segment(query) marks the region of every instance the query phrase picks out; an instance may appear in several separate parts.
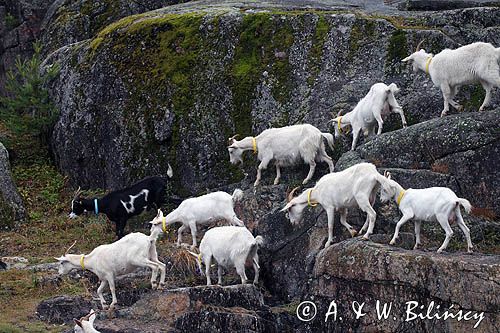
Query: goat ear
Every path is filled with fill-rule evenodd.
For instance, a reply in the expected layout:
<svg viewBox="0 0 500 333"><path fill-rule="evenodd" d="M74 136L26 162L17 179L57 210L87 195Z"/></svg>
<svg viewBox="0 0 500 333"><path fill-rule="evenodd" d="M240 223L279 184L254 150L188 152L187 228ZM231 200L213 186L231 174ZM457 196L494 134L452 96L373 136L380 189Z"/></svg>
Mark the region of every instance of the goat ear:
<svg viewBox="0 0 500 333"><path fill-rule="evenodd" d="M66 258L63 256L62 256L58 258L56 257L53 258L59 261L59 262L66 261Z"/></svg>
<svg viewBox="0 0 500 333"><path fill-rule="evenodd" d="M81 321L75 318L73 318L74 321L76 325L77 325L82 328L83 328L82 325Z"/></svg>
<svg viewBox="0 0 500 333"><path fill-rule="evenodd" d="M286 204L285 207L280 210L280 212L285 212L294 204L291 204L290 202Z"/></svg>
<svg viewBox="0 0 500 333"><path fill-rule="evenodd" d="M407 61L411 60L411 56L409 56L401 60L403 62L409 62Z"/></svg>
<svg viewBox="0 0 500 333"><path fill-rule="evenodd" d="M91 314L88 321L93 325L94 322L96 318L96 313L92 308L91 310Z"/></svg>

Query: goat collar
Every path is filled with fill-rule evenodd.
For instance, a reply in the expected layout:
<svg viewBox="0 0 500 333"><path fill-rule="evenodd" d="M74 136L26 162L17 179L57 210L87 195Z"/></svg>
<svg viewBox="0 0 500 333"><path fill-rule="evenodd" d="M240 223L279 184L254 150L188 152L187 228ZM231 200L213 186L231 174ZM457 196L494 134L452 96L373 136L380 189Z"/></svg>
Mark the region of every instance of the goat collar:
<svg viewBox="0 0 500 333"><path fill-rule="evenodd" d="M403 198L406 192L405 190L402 190L399 194L396 201L399 207L401 201Z"/></svg>
<svg viewBox="0 0 500 333"><path fill-rule="evenodd" d="M432 57L432 56L428 58L426 62L425 69L426 73L429 74L429 66L433 58Z"/></svg>
<svg viewBox="0 0 500 333"><path fill-rule="evenodd" d="M82 269L85 270L84 259L85 255L83 254L82 253L80 260L80 264Z"/></svg>
<svg viewBox="0 0 500 333"><path fill-rule="evenodd" d="M337 125L339 132L340 133L342 134L343 132L341 125L341 120L343 116L341 116L338 118ZM348 129L344 132L347 134L348 134L350 130Z"/></svg>
<svg viewBox="0 0 500 333"><path fill-rule="evenodd" d="M311 194L313 190L314 189L310 189L307 194L307 201L308 205L312 207L315 207L319 204L316 202L311 202Z"/></svg>
<svg viewBox="0 0 500 333"><path fill-rule="evenodd" d="M94 199L94 206L95 214L98 215L99 211L98 207L98 203L97 199Z"/></svg>
<svg viewBox="0 0 500 333"><path fill-rule="evenodd" d="M254 137L252 137L252 143L253 153L256 154L257 152L257 145L256 138Z"/></svg>
<svg viewBox="0 0 500 333"><path fill-rule="evenodd" d="M164 233L167 233L166 226L166 216L165 216L162 221L162 228Z"/></svg>

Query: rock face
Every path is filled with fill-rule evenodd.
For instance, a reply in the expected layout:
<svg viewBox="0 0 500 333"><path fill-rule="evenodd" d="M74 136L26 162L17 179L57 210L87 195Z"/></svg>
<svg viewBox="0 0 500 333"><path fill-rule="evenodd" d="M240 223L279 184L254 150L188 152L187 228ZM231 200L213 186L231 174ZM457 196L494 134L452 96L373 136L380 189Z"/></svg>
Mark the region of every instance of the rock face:
<svg viewBox="0 0 500 333"><path fill-rule="evenodd" d="M0 218L0 228L9 228L14 226L26 218L26 212L24 205L11 176L8 153L5 147L0 142Z"/></svg>
<svg viewBox="0 0 500 333"><path fill-rule="evenodd" d="M455 254L441 255L419 251L397 249L383 245L353 239L336 244L318 254L313 277L314 283L309 296L318 306L318 317L308 325L308 331L344 332L350 329L357 332L465 332L469 331L486 332L494 332L499 325L500 317L498 310L500 304L499 289L497 282L500 275L500 256L494 256ZM456 314L460 309L464 312L484 313L484 317L477 328L472 328L479 321L479 317L469 321L456 319L440 320L435 318L407 320L413 318L412 312L426 314L431 301L436 304L431 314L442 313L453 305L450 311ZM377 299L382 303L392 303L392 310L387 320L377 319L376 304ZM330 302L335 300L338 305L338 312L342 319L334 322L332 315L326 325L324 319ZM356 319L351 307L353 301L366 302L364 309L366 316ZM418 302L418 308L407 313L408 306L406 302ZM440 304L440 309L435 307Z"/></svg>
<svg viewBox="0 0 500 333"><path fill-rule="evenodd" d="M0 2L0 94L4 95L4 87L6 76L6 72L13 66L18 55L23 59L27 58L33 54L33 44L40 36L40 28L41 24L51 0L37 0L33 1L17 0L4 0Z"/></svg>
<svg viewBox="0 0 500 333"><path fill-rule="evenodd" d="M237 285L224 287L216 286L173 289L159 292L150 292L132 306L118 310L110 319L103 312L96 321L94 327L103 332L145 332L218 332L279 332L292 328L285 325L278 326L277 316L264 304L262 293L253 285ZM37 310L39 317L53 323L72 322L71 316L79 317L89 312L92 304L77 297L57 297L41 303ZM279 318L285 318L286 314L280 314Z"/></svg>
<svg viewBox="0 0 500 333"><path fill-rule="evenodd" d="M326 122L334 112L350 110L376 81L395 82L402 90L397 97L404 109L410 124L437 117L442 107L442 95L423 74L415 75L399 61L411 52L419 40L425 37L427 49L436 53L444 47L453 47L479 39L497 44L500 8L463 9L450 14L435 13L420 17L407 17L395 25L393 20L345 13L277 12L240 11L224 7L224 14L211 7L196 11L196 7L185 4L125 18L101 31L94 39L62 48L47 60L47 64L61 63L61 75L51 88L52 95L62 114L54 130L53 147L58 166L69 176L72 183L88 187L120 188L150 174L165 174L168 160L178 171L175 186L177 193L189 194L239 181L243 176L240 170L229 165L226 147L226 138L236 132L242 135L254 135L266 128L302 122L312 123L324 131L330 130ZM464 87L456 100L464 101L465 110L475 110L481 104L483 93L480 88ZM396 116L386 120L385 130L389 131L402 126ZM499 94L493 94L493 105L498 105ZM248 163L246 171L254 169L254 165ZM424 30L415 29L416 24L422 26Z"/></svg>
<svg viewBox="0 0 500 333"><path fill-rule="evenodd" d="M94 37L96 33L106 26L124 17L183 2L190 0L149 0L137 2L126 0L101 0L97 1L93 0L58 0L53 2L47 12L42 27L42 42L44 45L44 50L46 54L56 50L60 47Z"/></svg>

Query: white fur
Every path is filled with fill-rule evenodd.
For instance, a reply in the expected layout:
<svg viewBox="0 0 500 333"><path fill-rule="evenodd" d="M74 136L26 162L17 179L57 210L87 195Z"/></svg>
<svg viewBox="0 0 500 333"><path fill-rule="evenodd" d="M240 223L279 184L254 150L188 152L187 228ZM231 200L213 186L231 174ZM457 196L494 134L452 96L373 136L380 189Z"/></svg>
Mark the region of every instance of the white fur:
<svg viewBox="0 0 500 333"><path fill-rule="evenodd" d="M461 85L480 83L486 92L485 98L479 109L480 112L489 104L491 96L491 89L494 87L500 87L500 70L498 62L500 59L500 48L496 48L489 43L477 42L452 50L447 48L434 56L432 53L428 53L423 49L415 52L401 61L405 62L410 61L413 63L413 72L424 71L425 73L427 60L432 57L429 67L429 74L434 84L441 89L444 99L444 107L441 114L443 117L449 110L449 103L456 109L462 108L459 104L453 100Z"/></svg>
<svg viewBox="0 0 500 333"><path fill-rule="evenodd" d="M453 191L448 188L442 187L433 187L424 189L407 189L400 202L399 209L403 215L396 226L395 232L390 244L394 245L399 235L399 230L401 226L411 219L415 219L415 232L416 240L414 248L416 250L421 243L420 238L420 233L421 221L438 221L446 234L445 240L437 252L439 253L446 249L453 232L450 226L449 222L455 220L466 237L468 252L472 252L472 245L470 237L470 230L465 224L462 217L459 206L463 206L468 213L471 209L471 205L469 201L458 197ZM381 189L381 201L386 202L392 198L396 203L400 193L405 190L398 183L391 179L389 174L388 182L383 185Z"/></svg>
<svg viewBox="0 0 500 333"><path fill-rule="evenodd" d="M342 171L329 174L322 177L312 189L311 196L311 202L320 204L326 210L328 218L328 240L325 246L326 248L333 242L333 231L334 213L336 209L341 211L340 221L354 237L357 233L353 227L346 222L347 214L349 208L358 207L368 215L365 223L360 232L361 233L368 227L366 234L363 237L368 240L370 234L372 234L376 218L376 213L372 206L380 183L385 181L384 177L378 173L375 166L369 163L360 163ZM310 189L306 189L299 195L291 200L281 211L288 211L288 217L294 225L298 223L302 220L303 211L308 205L307 195Z"/></svg>
<svg viewBox="0 0 500 333"><path fill-rule="evenodd" d="M141 233L132 233L111 244L100 245L87 255L84 256L84 267L97 275L100 281L100 285L97 291L103 309L107 308L103 295L103 290L108 284L112 294L112 302L109 308L113 308L117 301L115 290L115 278L133 271L139 267L148 267L152 269L151 283L153 288L158 287L156 282L158 270L161 271L160 283L159 288L163 288L165 281L165 265L158 260L156 248L156 239L159 233L155 232L148 236ZM71 270L75 268L81 268L80 260L82 255L72 254L68 254L55 259L60 262L59 270L59 274L66 274Z"/></svg>
<svg viewBox="0 0 500 333"><path fill-rule="evenodd" d="M334 171L334 165L331 158L326 153L323 139L326 138L329 145L333 150L333 136L329 133L323 133L315 127L309 124L301 124L265 130L255 138L257 147L257 157L260 162L254 186L259 185L262 170L266 169L271 160L275 160L276 171L277 175L274 181L275 185L279 183L281 172L280 167L294 164L300 161L307 163L310 167L309 173L302 183L307 183L313 176L317 162L326 162L329 166L330 172ZM253 150L253 142L252 137L247 137L239 141L230 138L230 145L228 149L230 157L230 162L234 164L243 163L242 156L243 151Z"/></svg>
<svg viewBox="0 0 500 333"><path fill-rule="evenodd" d="M79 320L75 320L74 333L100 333L100 331L96 330L94 327L94 322L96 318L96 314L94 310L91 310L89 314L90 315L88 319L86 318L85 317Z"/></svg>
<svg viewBox="0 0 500 333"><path fill-rule="evenodd" d="M198 261L199 268L202 273L202 261L205 265L205 272L207 280L207 285L211 285L210 270L212 257L218 263L218 284L222 285L222 272L223 268L235 267L237 272L241 279L242 284L247 283L247 277L245 271L245 264L247 260L252 262L255 274L253 283L257 285L259 276L259 260L257 252L259 247L264 242L261 236L254 237L246 227L230 226L214 227L206 232L200 244L201 261Z"/></svg>
<svg viewBox="0 0 500 333"><path fill-rule="evenodd" d="M394 94L400 90L393 82L388 86L383 83L376 83L370 89L367 95L361 99L353 110L343 115L340 122L340 127L344 133L350 125L352 129L353 139L351 150L355 149L360 132L363 131L364 135L375 135L375 130L377 124L378 126L377 136L382 133L383 123L383 118L391 113L399 113L404 128L407 126L403 110L395 99ZM341 135L338 122L340 115L332 120L335 131L336 138Z"/></svg>
<svg viewBox="0 0 500 333"><path fill-rule="evenodd" d="M173 211L166 216L166 226L178 222L183 224L178 230L177 246L181 246L182 242L182 232L188 228L190 229L192 236L192 248L197 247L197 242L196 238L197 232L197 225L206 224L223 219L230 222L233 225L244 226L244 224L236 215L234 211L234 203L242 199L244 193L239 189L235 189L232 195L222 191L215 192L193 198L186 199ZM158 216L150 223L157 225L157 229L162 232L162 223L164 216L162 211L158 209Z"/></svg>

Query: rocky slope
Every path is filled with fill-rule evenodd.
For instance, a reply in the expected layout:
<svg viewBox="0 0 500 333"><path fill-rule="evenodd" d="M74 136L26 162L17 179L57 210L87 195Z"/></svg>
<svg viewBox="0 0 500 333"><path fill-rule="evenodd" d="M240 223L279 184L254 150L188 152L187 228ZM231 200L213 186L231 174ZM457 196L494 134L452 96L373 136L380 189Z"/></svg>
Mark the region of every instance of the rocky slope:
<svg viewBox="0 0 500 333"><path fill-rule="evenodd" d="M0 229L13 227L21 222L27 217L25 207L12 178L9 160L9 155L6 148L0 142Z"/></svg>
<svg viewBox="0 0 500 333"><path fill-rule="evenodd" d="M314 1L313 6L322 10L310 10L300 1L241 2L233 1L197 1L126 17L98 31L89 28L96 22L81 12L89 8L97 19L106 12L106 1L90 7L86 1L58 1L46 21L45 39L49 55L44 65L60 64L62 73L50 85L51 95L61 111L51 142L58 167L76 187L116 189L151 174L166 174L168 161L173 165L175 176L171 191L186 197L209 190L243 188L246 198L235 210L253 232L263 236L266 242L260 252L262 269L259 289L252 286L173 289L159 292L126 284L119 297L122 307L114 313L101 313L97 325L103 332L194 331L275 332L287 331L306 332L379 332L469 332L476 321L404 320L405 302L416 301L425 307L431 303L485 314L477 332L497 332L500 319L500 260L498 254L498 184L500 96L495 90L490 112L466 112L435 120L443 106L440 92L424 74L415 75L399 61L425 36L425 48L434 52L478 40L500 45L500 8L493 7L422 13L402 13L379 0L374 7L397 11L397 16L376 13L366 6L366 11L346 11L364 1ZM412 126L400 130L399 118L391 116L385 124L385 133L348 152L349 140L338 140L333 153L339 170L363 160L374 162L381 171L389 168L404 187L447 186L474 203L474 213L464 218L471 228L477 253L465 256L463 239L457 231L446 255L434 253L443 236L438 225L425 225L422 251L409 251L414 241L412 234L404 232L397 247L386 245L400 215L394 205L377 205L376 233L368 243L352 238L335 223L335 244L323 250L326 239L326 217L321 208L308 209L302 225L291 225L280 210L285 204L286 192L304 177L306 167L285 168L282 185L270 186L273 171L264 173L262 186L254 190L251 184L255 176L255 157L247 154L244 169L229 166L225 140L232 134L253 135L268 127L307 122L327 131L332 112L347 111L378 81L396 82L402 90L397 96ZM95 303L88 297L78 299L65 297L42 302L37 313L43 319L53 323L70 322L72 317L85 314ZM467 111L476 111L484 95L480 87L464 87L457 98ZM317 304L318 316L310 322L300 322L295 313L299 301L310 300ZM393 305L392 319L379 320L374 309L376 300ZM323 320L331 301L337 301L342 320ZM365 302L366 317L356 318L350 309L353 301ZM365 217L353 210L348 220L359 228ZM104 17L103 24L128 14L127 9ZM63 21L65 15L80 22L73 26ZM319 164L315 181L328 169Z"/></svg>
<svg viewBox="0 0 500 333"><path fill-rule="evenodd" d="M240 170L229 166L226 149L226 138L232 134L251 135L269 127L304 122L312 123L325 131L329 129L326 123L333 113L350 110L375 81L396 82L402 89L398 98L412 124L438 116L442 106L441 94L424 75L413 75L399 60L410 53L421 38L426 38L426 47L433 51L480 39L498 44L500 8L467 9L408 18L388 18L357 13L267 10L257 12L230 7L231 3L224 6L198 9L192 4L179 5L123 19L101 31L95 38L62 48L47 60L47 64L61 63L61 76L52 86L52 95L62 113L54 131L53 146L58 166L69 176L72 183L87 187L118 188L151 174L164 174L169 160L177 172L175 192L190 194L241 180L243 176ZM464 87L458 100L463 101L466 110L475 110L481 102L483 93L479 87ZM399 127L399 121L393 116L385 127L386 132ZM498 94L494 94L492 104L498 104Z"/></svg>

